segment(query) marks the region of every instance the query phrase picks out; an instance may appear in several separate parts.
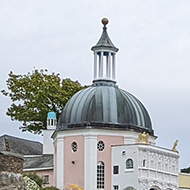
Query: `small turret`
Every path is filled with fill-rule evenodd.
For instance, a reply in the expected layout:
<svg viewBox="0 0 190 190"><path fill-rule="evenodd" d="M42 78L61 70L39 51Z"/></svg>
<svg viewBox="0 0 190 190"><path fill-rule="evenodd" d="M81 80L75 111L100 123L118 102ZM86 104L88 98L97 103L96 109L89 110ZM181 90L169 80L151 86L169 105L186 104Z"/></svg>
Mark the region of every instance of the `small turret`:
<svg viewBox="0 0 190 190"><path fill-rule="evenodd" d="M55 129L56 127L57 122L56 113L54 112L49 112L47 116L47 129Z"/></svg>
<svg viewBox="0 0 190 190"><path fill-rule="evenodd" d="M53 144L53 139L51 137L53 133L56 128L57 122L56 113L54 112L48 112L47 117L47 128L48 129L44 130L43 135L43 154L52 154L54 153Z"/></svg>

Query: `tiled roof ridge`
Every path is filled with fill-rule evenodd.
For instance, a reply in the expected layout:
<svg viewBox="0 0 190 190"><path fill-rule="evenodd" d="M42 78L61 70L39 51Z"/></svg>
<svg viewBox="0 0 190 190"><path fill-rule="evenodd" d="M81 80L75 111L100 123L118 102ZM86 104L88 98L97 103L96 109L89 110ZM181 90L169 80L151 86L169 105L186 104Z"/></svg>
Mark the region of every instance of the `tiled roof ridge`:
<svg viewBox="0 0 190 190"><path fill-rule="evenodd" d="M0 138L3 138L5 142L5 141L8 140L8 138L19 139L19 140L24 140L29 142L32 142L32 143L37 143L42 145L42 143L38 141L30 140L29 139L25 139L20 137L13 136L5 134L4 135L0 136ZM5 143L6 143L6 142ZM5 145L6 145L6 144Z"/></svg>

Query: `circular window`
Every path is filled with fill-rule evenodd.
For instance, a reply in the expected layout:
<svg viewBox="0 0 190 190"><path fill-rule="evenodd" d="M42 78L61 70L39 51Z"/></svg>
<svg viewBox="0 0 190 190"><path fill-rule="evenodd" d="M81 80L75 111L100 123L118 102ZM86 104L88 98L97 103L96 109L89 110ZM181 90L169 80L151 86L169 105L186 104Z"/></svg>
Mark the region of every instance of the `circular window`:
<svg viewBox="0 0 190 190"><path fill-rule="evenodd" d="M71 147L72 147L72 151L75 152L77 151L78 146L76 142L72 142Z"/></svg>
<svg viewBox="0 0 190 190"><path fill-rule="evenodd" d="M99 141L97 144L97 148L99 151L103 151L105 146L103 141Z"/></svg>

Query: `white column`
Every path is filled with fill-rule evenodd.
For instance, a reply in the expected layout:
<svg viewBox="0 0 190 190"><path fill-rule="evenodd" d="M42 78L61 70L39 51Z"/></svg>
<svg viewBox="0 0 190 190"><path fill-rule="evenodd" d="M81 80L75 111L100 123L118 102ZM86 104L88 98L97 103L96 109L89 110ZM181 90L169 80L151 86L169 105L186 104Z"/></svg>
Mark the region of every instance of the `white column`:
<svg viewBox="0 0 190 190"><path fill-rule="evenodd" d="M53 139L53 147L54 151L53 158L53 166L54 164L53 173L53 186L56 186L56 170L55 172L56 164L56 159L55 161L56 151L55 142Z"/></svg>
<svg viewBox="0 0 190 190"><path fill-rule="evenodd" d="M111 76L111 53L109 51L108 55L107 66L107 72L108 70L107 76L110 80Z"/></svg>
<svg viewBox="0 0 190 190"><path fill-rule="evenodd" d="M97 77L97 53L94 53L94 79L98 78Z"/></svg>
<svg viewBox="0 0 190 190"><path fill-rule="evenodd" d="M85 162L84 175L85 176L84 183L84 189L87 190L97 190L97 136L92 135L88 135L84 137L85 141L85 146L84 144L85 152L85 159L84 164Z"/></svg>
<svg viewBox="0 0 190 190"><path fill-rule="evenodd" d="M112 79L115 80L115 54L113 54L112 57Z"/></svg>
<svg viewBox="0 0 190 190"><path fill-rule="evenodd" d="M103 52L101 52L101 54L99 56L99 78L102 78L103 76Z"/></svg>
<svg viewBox="0 0 190 190"><path fill-rule="evenodd" d="M57 161L56 159L57 165L57 175L56 173L57 180L56 178L57 182L56 184L58 185L56 187L60 189L63 189L64 185L64 139L62 138L63 139L58 139L57 142L57 156L56 154Z"/></svg>
<svg viewBox="0 0 190 190"><path fill-rule="evenodd" d="M108 75L109 70L108 72L109 65L108 62L108 56L106 56L106 78L109 78Z"/></svg>

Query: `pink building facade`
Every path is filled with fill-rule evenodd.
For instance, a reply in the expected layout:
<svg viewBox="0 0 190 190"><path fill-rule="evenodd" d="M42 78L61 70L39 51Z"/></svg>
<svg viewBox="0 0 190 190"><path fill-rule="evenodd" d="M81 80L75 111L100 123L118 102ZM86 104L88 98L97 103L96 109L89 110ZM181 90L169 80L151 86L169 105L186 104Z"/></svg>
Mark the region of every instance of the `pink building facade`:
<svg viewBox="0 0 190 190"><path fill-rule="evenodd" d="M151 120L148 112L142 103L138 99L128 92L119 88L116 84L116 77L115 73L116 67L116 54L118 50L113 44L108 35L107 30L108 19L102 19L103 31L98 43L92 47L94 58L94 75L93 84L89 87L78 92L69 100L59 118L56 127L51 134L52 142L53 146L52 151L54 155L54 165L52 185L55 186L61 190L69 184L76 184L86 190L119 190L123 189L128 190L133 190L137 189L144 190L159 190L163 189L172 190L176 190L177 186L176 182L178 177L177 173L178 161L179 156L177 152L171 150L165 151L161 148L155 146L156 137L152 128ZM171 160L175 160L175 165L171 172L172 180L170 176L165 183L163 179L150 177L143 178L139 171L148 172L149 168L145 163L149 163L148 155L154 151L155 156L160 154L163 159L165 159L167 151L170 155ZM153 168L153 173L158 173L158 171L164 176L166 173L163 168ZM126 181L130 179L126 177L128 173L132 174L134 180ZM142 169L137 169L138 165L146 167ZM137 149L143 147L143 158L142 152ZM144 136L143 135L147 138L143 140L139 138ZM123 145L131 145L130 148ZM44 148L48 153L48 147ZM164 184L164 187L157 184ZM144 146L139 146L140 142ZM139 185L138 181L142 182Z"/></svg>
<svg viewBox="0 0 190 190"><path fill-rule="evenodd" d="M107 190L112 189L112 177L113 173L112 164L112 146L117 145L122 145L125 143L125 139L128 139L128 144L131 143L131 144L138 139L138 133L134 132L126 131L120 131L100 129L81 129L77 130L61 131L57 133L54 133L53 137L55 142L55 156L54 154L55 162L55 171L54 175L55 179L55 186L61 189L69 184L76 184L80 187L84 187L84 189L103 189ZM104 170L103 177L99 183L98 174L98 166L103 162ZM150 144L154 145L155 137L150 137ZM96 187L102 181L103 180L103 186L100 188ZM57 143L60 143L59 148L62 152L58 151ZM129 138L131 140L129 143Z"/></svg>

